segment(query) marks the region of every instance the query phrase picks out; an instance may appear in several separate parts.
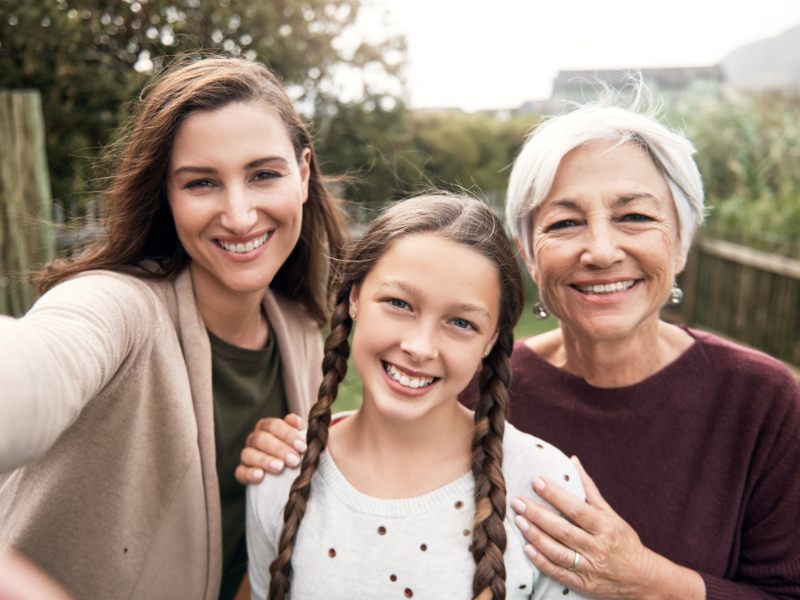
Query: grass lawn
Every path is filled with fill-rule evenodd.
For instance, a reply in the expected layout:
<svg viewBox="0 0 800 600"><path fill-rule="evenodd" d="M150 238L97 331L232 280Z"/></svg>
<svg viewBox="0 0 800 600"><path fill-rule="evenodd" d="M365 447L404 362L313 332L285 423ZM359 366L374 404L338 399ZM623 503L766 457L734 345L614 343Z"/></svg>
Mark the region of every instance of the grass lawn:
<svg viewBox="0 0 800 600"><path fill-rule="evenodd" d="M333 413L360 408L362 393L362 385L351 358L348 362L348 371L345 379L340 386L338 397L332 408ZM519 323L515 329L515 339L527 338L553 329L558 326L558 321L552 317L542 321L536 319L532 313L532 302L527 304Z"/></svg>

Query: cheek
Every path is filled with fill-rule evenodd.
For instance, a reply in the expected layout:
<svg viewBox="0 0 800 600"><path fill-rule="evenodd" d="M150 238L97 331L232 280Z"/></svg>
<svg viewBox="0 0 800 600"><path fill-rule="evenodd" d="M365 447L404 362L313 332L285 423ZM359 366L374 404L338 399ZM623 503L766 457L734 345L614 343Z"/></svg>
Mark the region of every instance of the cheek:
<svg viewBox="0 0 800 600"><path fill-rule="evenodd" d="M569 257L564 247L555 240L546 236L534 241L533 253L534 259L531 271L535 281L538 279L543 283L550 279L556 278L560 274L565 274L569 266L566 262ZM537 285L541 282L537 281Z"/></svg>

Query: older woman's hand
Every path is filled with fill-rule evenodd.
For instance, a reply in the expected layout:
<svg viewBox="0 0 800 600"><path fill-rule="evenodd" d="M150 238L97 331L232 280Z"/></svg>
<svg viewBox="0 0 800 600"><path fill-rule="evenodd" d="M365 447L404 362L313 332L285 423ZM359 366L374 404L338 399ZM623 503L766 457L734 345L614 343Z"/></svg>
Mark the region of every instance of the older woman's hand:
<svg viewBox="0 0 800 600"><path fill-rule="evenodd" d="M641 542L636 532L603 499L594 483L584 470L576 456L572 460L579 470L587 496L586 503L569 493L553 481L537 477L533 481L533 487L539 495L571 519L572 523L529 499L517 498L511 503L518 515L514 520L530 544L525 547L526 554L538 569L572 589L588 597L615 599L664 598L705 599L705 584L698 573L677 565L646 548Z"/></svg>
<svg viewBox="0 0 800 600"><path fill-rule="evenodd" d="M240 464L237 468L235 474L237 481L243 485L261 482L266 472L276 474L281 472L286 464L294 468L300 465L300 455L306 451L306 446L304 435L300 432L303 428L302 418L293 414L288 414L285 419L269 418L261 419L247 439L246 446L243 450L240 457Z"/></svg>

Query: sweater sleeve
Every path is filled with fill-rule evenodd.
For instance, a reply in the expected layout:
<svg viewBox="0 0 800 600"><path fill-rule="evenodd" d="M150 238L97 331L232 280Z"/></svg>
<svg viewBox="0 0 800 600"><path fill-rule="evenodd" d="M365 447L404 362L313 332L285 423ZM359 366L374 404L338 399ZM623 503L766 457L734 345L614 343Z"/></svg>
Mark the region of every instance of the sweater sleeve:
<svg viewBox="0 0 800 600"><path fill-rule="evenodd" d="M146 330L153 307L152 296L144 285L132 277L109 273L98 273L79 277L61 284L44 295L25 316L19 319L0 317L0 455L0 472L7 472L43 455L78 417L85 405L109 382Z"/></svg>
<svg viewBox="0 0 800 600"><path fill-rule="evenodd" d="M758 440L749 465L751 483L743 506L745 511L739 545L731 550L738 554L736 570L725 579L701 573L705 583L707 600L800 599L800 475L800 389L792 376L781 365L767 384L751 391L767 397L770 408L759 432Z"/></svg>

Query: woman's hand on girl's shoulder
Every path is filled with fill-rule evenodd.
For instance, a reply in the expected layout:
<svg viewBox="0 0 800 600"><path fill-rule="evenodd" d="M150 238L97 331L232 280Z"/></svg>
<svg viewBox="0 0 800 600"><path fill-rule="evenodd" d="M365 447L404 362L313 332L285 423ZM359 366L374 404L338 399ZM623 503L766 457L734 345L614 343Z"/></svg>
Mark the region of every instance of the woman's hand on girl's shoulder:
<svg viewBox="0 0 800 600"><path fill-rule="evenodd" d="M246 446L241 453L240 462L235 474L237 480L244 485L252 483L257 483L263 480L265 473L277 474L283 471L285 465L294 468L300 465L300 455L305 452L306 446L303 429L303 421L301 417L290 413L284 419L270 418L261 419L247 439Z"/></svg>

